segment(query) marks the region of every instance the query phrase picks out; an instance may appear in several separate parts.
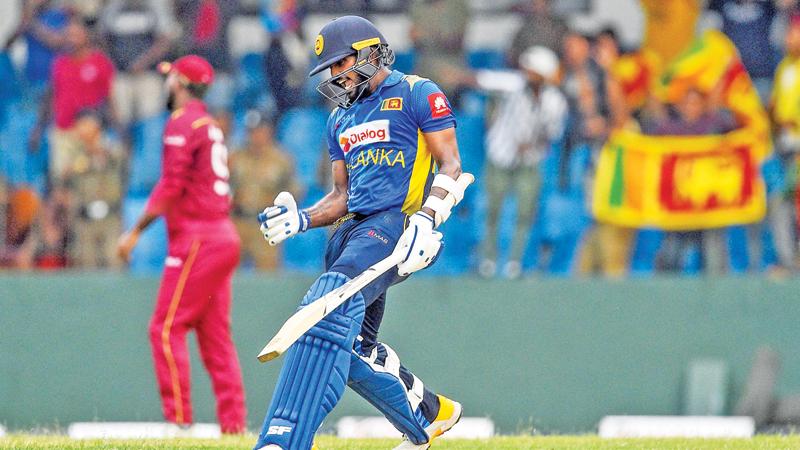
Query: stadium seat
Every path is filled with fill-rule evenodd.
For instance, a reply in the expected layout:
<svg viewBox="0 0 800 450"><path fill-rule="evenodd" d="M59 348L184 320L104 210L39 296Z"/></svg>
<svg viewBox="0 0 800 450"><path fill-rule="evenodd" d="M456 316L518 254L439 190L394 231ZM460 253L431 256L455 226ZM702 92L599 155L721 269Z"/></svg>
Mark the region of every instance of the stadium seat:
<svg viewBox="0 0 800 450"><path fill-rule="evenodd" d="M402 14L388 13L386 14L374 14L369 18L373 23L381 32L396 54L399 52L408 52L413 46L410 36L412 21L408 14Z"/></svg>
<svg viewBox="0 0 800 450"><path fill-rule="evenodd" d="M234 87L235 95L232 104L233 113L243 112L249 109L267 110L270 102L268 84L264 64L264 56L260 53L246 53L239 60L234 82Z"/></svg>
<svg viewBox="0 0 800 450"><path fill-rule="evenodd" d="M0 54L0 80L4 80L0 85L0 130L2 130L8 118L7 113L7 109L12 101L19 98L19 93L20 87L16 73L8 52L2 51Z"/></svg>
<svg viewBox="0 0 800 450"><path fill-rule="evenodd" d="M468 51L466 57L467 66L472 69L491 69L498 70L507 68L505 55L501 50L487 49L478 49Z"/></svg>
<svg viewBox="0 0 800 450"><path fill-rule="evenodd" d="M285 241L283 251L283 268L290 271L298 271L308 273L318 273L323 267L323 260L328 234L328 228L320 228L310 230L299 237ZM325 193L323 189L312 185L304 199L300 200L300 204L305 205L310 205L319 200Z"/></svg>
<svg viewBox="0 0 800 450"><path fill-rule="evenodd" d="M309 187L317 185L317 168L321 158L325 157L327 145L325 139L325 130L328 114L324 109L312 107L310 108L297 108L287 111L281 118L276 130L277 139L294 158L299 178L304 186Z"/></svg>
<svg viewBox="0 0 800 450"><path fill-rule="evenodd" d="M514 35L523 22L523 18L517 14L509 13L507 14L478 14L473 17L468 24L465 36L464 46L468 51L483 50L492 50L503 53L512 40Z"/></svg>
<svg viewBox="0 0 800 450"><path fill-rule="evenodd" d="M413 50L399 52L395 50L395 61L392 68L404 73L409 74L414 74L415 55Z"/></svg>
<svg viewBox="0 0 800 450"><path fill-rule="evenodd" d="M160 175L162 150L161 137L167 119L163 114L159 116L142 120L134 124L132 128L132 146L128 192L132 195L147 195L156 183Z"/></svg>
<svg viewBox="0 0 800 450"><path fill-rule="evenodd" d="M47 133L43 134L38 151L31 153L28 148L29 137L37 119L36 105L31 105L17 98L9 103L7 109L9 119L4 126L0 127L0 170L11 184L25 183L33 185L40 193L45 189L48 150Z"/></svg>
<svg viewBox="0 0 800 450"><path fill-rule="evenodd" d="M238 15L232 18L228 26L228 45L230 53L233 58L238 58L249 53L263 53L267 47L269 42L269 36L266 32L259 18L255 16L242 15Z"/></svg>

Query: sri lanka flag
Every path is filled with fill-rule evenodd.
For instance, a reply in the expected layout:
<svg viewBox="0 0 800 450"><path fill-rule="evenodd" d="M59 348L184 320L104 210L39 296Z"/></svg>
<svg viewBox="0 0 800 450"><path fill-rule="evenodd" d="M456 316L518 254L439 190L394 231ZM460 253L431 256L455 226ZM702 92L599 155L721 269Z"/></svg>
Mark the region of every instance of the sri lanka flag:
<svg viewBox="0 0 800 450"><path fill-rule="evenodd" d="M760 165L771 149L768 118L749 76L742 65L735 48L725 35L712 29L697 40L663 72L657 94L664 101L676 101L690 87L709 93L736 116L741 128L724 135L694 136L647 136L634 131L618 131L613 133L602 150L598 162L592 206L593 213L598 221L636 228L651 227L669 230L694 230L757 222L764 217L766 206L766 192L760 173Z"/></svg>

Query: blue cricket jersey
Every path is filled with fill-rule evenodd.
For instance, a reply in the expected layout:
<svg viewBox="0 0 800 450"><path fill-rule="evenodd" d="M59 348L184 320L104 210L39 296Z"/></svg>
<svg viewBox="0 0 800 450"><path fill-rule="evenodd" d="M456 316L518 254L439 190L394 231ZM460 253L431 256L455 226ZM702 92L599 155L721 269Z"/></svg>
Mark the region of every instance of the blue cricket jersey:
<svg viewBox="0 0 800 450"><path fill-rule="evenodd" d="M393 71L372 94L360 100L348 109L335 108L328 119L327 139L331 161L344 160L349 177L348 188L348 211L367 215L382 211L399 210L407 214L412 214L420 209L432 182L435 163L426 145L423 133L433 132L455 127L456 123L449 102L437 85L430 80L413 75L406 75L398 71Z"/></svg>

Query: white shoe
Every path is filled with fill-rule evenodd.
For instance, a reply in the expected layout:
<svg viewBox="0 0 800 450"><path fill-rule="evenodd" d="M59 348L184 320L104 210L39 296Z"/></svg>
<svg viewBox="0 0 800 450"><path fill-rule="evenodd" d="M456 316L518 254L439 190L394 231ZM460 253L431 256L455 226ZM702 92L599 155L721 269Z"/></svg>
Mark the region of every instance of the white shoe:
<svg viewBox="0 0 800 450"><path fill-rule="evenodd" d="M495 276L496 270L496 264L494 260L488 259L483 259L480 263L478 268L478 272L481 277L486 278L491 278Z"/></svg>
<svg viewBox="0 0 800 450"><path fill-rule="evenodd" d="M259 450L283 450L281 447L273 444L270 444L265 446L258 449ZM312 443L312 447L311 450L319 450L315 443Z"/></svg>
<svg viewBox="0 0 800 450"><path fill-rule="evenodd" d="M452 428L461 418L463 411L462 405L441 395L437 395L440 402L440 408L436 420L424 429L430 438L428 443L417 445L406 438L393 450L425 450L429 448L434 440Z"/></svg>
<svg viewBox="0 0 800 450"><path fill-rule="evenodd" d="M516 279L520 277L522 272L522 267L520 261L511 260L506 263L504 267L503 273L506 278L511 280Z"/></svg>

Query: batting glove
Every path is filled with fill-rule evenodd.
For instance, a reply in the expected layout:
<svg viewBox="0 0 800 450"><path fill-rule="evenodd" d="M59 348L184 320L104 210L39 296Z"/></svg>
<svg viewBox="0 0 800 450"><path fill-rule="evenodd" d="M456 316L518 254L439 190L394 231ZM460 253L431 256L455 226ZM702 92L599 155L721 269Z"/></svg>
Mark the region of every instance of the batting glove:
<svg viewBox="0 0 800 450"><path fill-rule="evenodd" d="M398 275L405 276L424 268L431 264L441 247L442 234L434 229L434 220L427 214L420 211L410 216L407 228L401 236L395 248L394 252L398 253L404 257L403 261L398 265Z"/></svg>
<svg viewBox="0 0 800 450"><path fill-rule="evenodd" d="M296 202L293 196L288 192L281 192L276 198L273 206L268 207L257 216L260 224L260 229L265 238L271 246L275 246L286 239L298 233L306 231L310 225L310 216L305 210L298 210Z"/></svg>

